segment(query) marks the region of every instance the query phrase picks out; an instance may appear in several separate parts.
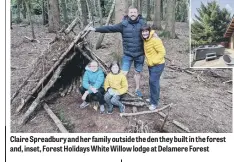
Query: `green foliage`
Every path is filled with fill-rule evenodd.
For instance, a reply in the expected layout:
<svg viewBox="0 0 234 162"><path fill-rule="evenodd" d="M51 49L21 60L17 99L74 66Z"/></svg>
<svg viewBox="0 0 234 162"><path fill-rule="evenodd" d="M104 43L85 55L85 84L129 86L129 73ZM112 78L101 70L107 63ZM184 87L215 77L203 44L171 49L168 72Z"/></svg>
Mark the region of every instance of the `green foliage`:
<svg viewBox="0 0 234 162"><path fill-rule="evenodd" d="M222 10L215 0L214 2L209 2L206 7L203 3L201 3L201 7L197 10L199 14L200 15L195 15L196 19L191 25L191 36L192 42L199 44L206 44L214 42L220 42L224 40L223 36L231 19L231 15L224 7Z"/></svg>
<svg viewBox="0 0 234 162"><path fill-rule="evenodd" d="M179 0L181 1L176 1L176 21L179 22L186 22L188 18L188 9L189 9L188 7L187 0Z"/></svg>
<svg viewBox="0 0 234 162"><path fill-rule="evenodd" d="M33 7L33 13L36 15L41 15L42 13L42 8L39 4L35 4Z"/></svg>

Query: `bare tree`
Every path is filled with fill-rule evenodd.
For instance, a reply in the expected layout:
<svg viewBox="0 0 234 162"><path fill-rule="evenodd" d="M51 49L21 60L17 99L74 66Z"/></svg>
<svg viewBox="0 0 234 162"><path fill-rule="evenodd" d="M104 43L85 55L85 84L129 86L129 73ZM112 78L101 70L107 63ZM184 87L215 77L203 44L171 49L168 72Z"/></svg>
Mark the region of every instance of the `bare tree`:
<svg viewBox="0 0 234 162"><path fill-rule="evenodd" d="M152 25L153 29L156 29L161 30L162 29L161 22L161 10L160 12L161 8L161 0L157 0L155 1L154 14L154 18L153 27Z"/></svg>
<svg viewBox="0 0 234 162"><path fill-rule="evenodd" d="M125 3L125 12L126 16L128 13L128 9L132 4L132 0L126 0Z"/></svg>
<svg viewBox="0 0 234 162"><path fill-rule="evenodd" d="M42 0L42 13L43 25L44 25L48 24L48 8L47 10L48 7L46 6L49 6L45 4L48 3L47 0Z"/></svg>
<svg viewBox="0 0 234 162"><path fill-rule="evenodd" d="M173 39L176 38L175 29L175 11L176 1L174 0L167 0L167 10L166 15L167 13L166 25L164 33L165 33L165 36Z"/></svg>
<svg viewBox="0 0 234 162"><path fill-rule="evenodd" d="M87 9L88 13L89 21L93 21L93 14L91 10L91 5L90 0L86 0Z"/></svg>
<svg viewBox="0 0 234 162"><path fill-rule="evenodd" d="M125 2L127 1L123 0L116 0L115 9L115 24L116 24L122 21L123 16L125 16Z"/></svg>
<svg viewBox="0 0 234 162"><path fill-rule="evenodd" d="M126 4L125 6L126 1L124 0L116 0L115 9L115 24L120 23L125 15L125 8ZM120 54L121 56L123 52L122 41L121 36L118 32L117 34L116 32L115 37L117 48L116 53L118 57L119 60L120 58Z"/></svg>
<svg viewBox="0 0 234 162"><path fill-rule="evenodd" d="M30 8L31 4L30 6L31 3L30 0L25 0L27 10L28 16L28 20L30 23L32 35L32 38L33 40L36 39L34 31L34 29L31 17L31 12Z"/></svg>
<svg viewBox="0 0 234 162"><path fill-rule="evenodd" d="M48 15L49 19L49 24L48 31L50 32L54 32L59 31L60 27L60 13L58 0L50 0L48 1L49 3L49 9L48 7L49 13Z"/></svg>
<svg viewBox="0 0 234 162"><path fill-rule="evenodd" d="M163 9L164 0L161 0L160 6L161 16L161 20L164 20L164 7Z"/></svg>
<svg viewBox="0 0 234 162"><path fill-rule="evenodd" d="M96 3L97 0L91 0L91 5L92 11L96 17L98 15Z"/></svg>
<svg viewBox="0 0 234 162"><path fill-rule="evenodd" d="M148 3L147 5L148 1L149 0L142 0L141 3L141 13L144 19L145 18L146 19L148 15Z"/></svg>
<svg viewBox="0 0 234 162"><path fill-rule="evenodd" d="M67 6L65 0L61 0L61 4L63 13L63 21L65 25L66 28L68 25L68 20L69 22L67 12Z"/></svg>
<svg viewBox="0 0 234 162"><path fill-rule="evenodd" d="M17 24L21 22L20 13L20 8L22 0L17 0L17 9L16 13L17 11L17 15L16 22Z"/></svg>
<svg viewBox="0 0 234 162"><path fill-rule="evenodd" d="M86 25L88 24L87 19L87 11L86 0L77 0L78 10L80 18L82 22L81 23L82 28Z"/></svg>
<svg viewBox="0 0 234 162"><path fill-rule="evenodd" d="M98 16L99 12L98 14L98 0L94 0L94 3L96 16Z"/></svg>
<svg viewBox="0 0 234 162"><path fill-rule="evenodd" d="M137 7L138 5L138 0L132 0L132 6Z"/></svg>
<svg viewBox="0 0 234 162"><path fill-rule="evenodd" d="M150 17L151 13L151 9L150 2L152 0L147 0L147 18L146 19L150 21L151 19L151 15Z"/></svg>
<svg viewBox="0 0 234 162"><path fill-rule="evenodd" d="M108 17L106 21L105 25L109 25L110 20L114 10L115 5L115 1L117 0L113 0L113 1L110 12L109 13ZM100 48L101 46L101 44L104 38L105 34L104 33L100 33L98 40L96 44L96 49Z"/></svg>
<svg viewBox="0 0 234 162"><path fill-rule="evenodd" d="M137 0L137 6L136 6L138 10L138 13L141 14L142 14L143 9L142 6L142 1L146 1L144 0Z"/></svg>
<svg viewBox="0 0 234 162"><path fill-rule="evenodd" d="M163 8L162 12L163 16L162 19L165 20L166 20L166 17L167 13L166 15L167 8L167 4L168 0L161 0L162 4L162 8Z"/></svg>
<svg viewBox="0 0 234 162"><path fill-rule="evenodd" d="M10 23L11 29L13 29L12 24L12 9L10 9Z"/></svg>
<svg viewBox="0 0 234 162"><path fill-rule="evenodd" d="M189 23L190 15L190 8L191 10L190 5L190 1L187 1L187 9L188 7L187 12L187 21L186 19L187 23Z"/></svg>
<svg viewBox="0 0 234 162"><path fill-rule="evenodd" d="M24 19L26 19L27 12L26 5L24 1L22 1L22 8L23 8L21 13L22 13Z"/></svg>
<svg viewBox="0 0 234 162"><path fill-rule="evenodd" d="M100 25L103 25L103 19L102 21L103 17L102 12L100 1L101 0L97 0L98 4L98 10L100 19L99 23L100 21Z"/></svg>

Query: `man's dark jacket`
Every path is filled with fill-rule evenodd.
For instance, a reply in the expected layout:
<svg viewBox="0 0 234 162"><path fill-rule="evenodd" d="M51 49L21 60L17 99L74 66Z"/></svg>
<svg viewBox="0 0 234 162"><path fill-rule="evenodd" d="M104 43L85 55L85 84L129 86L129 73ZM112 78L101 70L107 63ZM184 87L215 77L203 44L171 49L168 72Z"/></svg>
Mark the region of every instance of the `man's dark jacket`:
<svg viewBox="0 0 234 162"><path fill-rule="evenodd" d="M144 55L143 41L141 37L140 28L145 25L145 23L141 15L139 15L136 20L132 20L127 16L124 17L121 23L114 25L107 26L103 26L98 28L96 28L96 32L105 33L109 33L120 32L122 35L123 43L124 55L130 56L136 58L134 57L138 57Z"/></svg>

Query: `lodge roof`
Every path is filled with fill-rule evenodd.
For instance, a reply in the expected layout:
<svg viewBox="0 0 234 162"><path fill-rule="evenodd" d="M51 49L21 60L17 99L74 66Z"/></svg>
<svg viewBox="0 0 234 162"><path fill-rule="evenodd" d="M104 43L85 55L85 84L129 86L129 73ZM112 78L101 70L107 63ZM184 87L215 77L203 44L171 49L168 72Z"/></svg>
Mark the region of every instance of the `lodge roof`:
<svg viewBox="0 0 234 162"><path fill-rule="evenodd" d="M227 38L231 37L233 32L234 32L234 16L229 24L227 29L224 35L224 37L228 37Z"/></svg>

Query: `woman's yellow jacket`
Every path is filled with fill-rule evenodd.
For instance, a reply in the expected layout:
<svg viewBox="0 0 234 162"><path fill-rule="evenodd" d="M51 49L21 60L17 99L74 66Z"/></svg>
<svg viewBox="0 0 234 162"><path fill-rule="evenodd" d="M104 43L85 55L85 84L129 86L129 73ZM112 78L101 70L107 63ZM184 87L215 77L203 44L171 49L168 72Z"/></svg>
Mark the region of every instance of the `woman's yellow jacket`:
<svg viewBox="0 0 234 162"><path fill-rule="evenodd" d="M154 66L159 64L163 64L165 61L165 54L166 52L163 44L161 39L156 35L154 30L151 30L150 35L148 39L144 40L144 49L145 53L146 61L149 67L150 66Z"/></svg>

